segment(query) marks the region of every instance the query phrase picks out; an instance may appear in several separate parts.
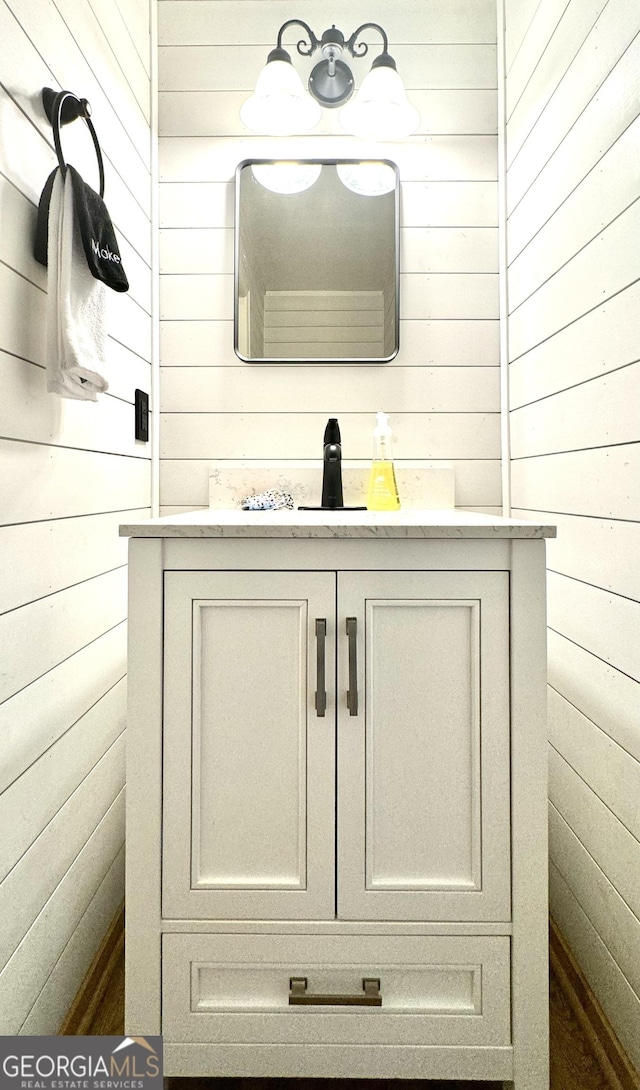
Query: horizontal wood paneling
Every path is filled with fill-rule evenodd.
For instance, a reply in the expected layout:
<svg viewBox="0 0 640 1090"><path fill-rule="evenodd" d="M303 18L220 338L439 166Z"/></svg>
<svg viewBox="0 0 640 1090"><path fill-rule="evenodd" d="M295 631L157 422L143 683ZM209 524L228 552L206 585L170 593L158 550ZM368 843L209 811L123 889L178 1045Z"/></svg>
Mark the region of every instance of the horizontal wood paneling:
<svg viewBox="0 0 640 1090"><path fill-rule="evenodd" d="M151 360L151 319L149 314L127 295L123 293L109 292L107 296L107 320L114 336L139 356L146 360Z"/></svg>
<svg viewBox="0 0 640 1090"><path fill-rule="evenodd" d="M2 321L2 350L35 363L45 364L46 293L45 286L36 285L21 274L16 272L0 259L0 317ZM107 328L111 331L107 341L107 361L105 365L105 377L109 382L110 374L109 367L112 357L120 351L119 344L143 358L148 364L150 340L150 320L148 314L132 300L124 300L119 304L108 299L107 318Z"/></svg>
<svg viewBox="0 0 640 1090"><path fill-rule="evenodd" d="M234 279L232 275L182 275L178 276L168 275L162 276L160 282L160 320L223 320L228 321L233 319L234 293Z"/></svg>
<svg viewBox="0 0 640 1090"><path fill-rule="evenodd" d="M163 92L159 94L159 122L164 136L199 136L250 135L251 131L242 125L239 115L240 108L248 96L247 91L223 91ZM495 91L458 89L442 90L414 90L408 90L409 101L418 109L421 119L417 132L424 135L466 133L484 135L496 133L497 124ZM325 111L317 128L318 135L340 135L344 132L334 111Z"/></svg>
<svg viewBox="0 0 640 1090"><path fill-rule="evenodd" d="M129 0L126 9L126 20L117 3L110 0L88 0L92 11L110 49L115 57L128 85L131 89L146 121L150 123L151 106L150 81L150 53L148 13L142 46L146 54L146 58L141 55L136 48L130 29L137 4Z"/></svg>
<svg viewBox="0 0 640 1090"><path fill-rule="evenodd" d="M247 158L287 158L293 155L300 158L349 158L354 146L348 136L328 137L314 135L294 137L197 138L181 137L162 137L159 149L159 169L161 183L233 181L237 164ZM405 181L495 181L497 177L496 141L494 136L425 135L408 137L404 142L360 141L358 155L363 158L390 159L397 164ZM231 51L231 64L238 64L238 51Z"/></svg>
<svg viewBox="0 0 640 1090"><path fill-rule="evenodd" d="M377 405L384 404L389 413L424 412L499 412L499 368L465 368L462 375L450 368L378 368L372 376L369 369L356 365L342 365L337 387L335 366L299 366L287 411L304 413L311 403L317 412L340 413L377 412ZM267 368L162 368L161 409L165 412L214 412L245 413L276 412L282 407L282 392L291 373L290 368L274 366Z"/></svg>
<svg viewBox="0 0 640 1090"><path fill-rule="evenodd" d="M186 458L261 458L268 454L270 458L308 458L318 455L326 422L326 414L189 413L187 431L182 414L163 414L161 418L161 457ZM395 438L394 457L403 458L451 459L458 458L500 458L499 413L432 414L404 413L393 420ZM372 418L370 413L355 414L343 413L340 419L344 457L367 458L371 455Z"/></svg>
<svg viewBox="0 0 640 1090"><path fill-rule="evenodd" d="M539 0L519 0L518 4L510 5L506 10L504 43L505 57L505 66L509 73L525 41L528 28L539 4Z"/></svg>
<svg viewBox="0 0 640 1090"><path fill-rule="evenodd" d="M0 969L4 966L76 857L122 788L125 774L125 759L124 732L121 732L25 852L0 885L0 914L5 922L0 937ZM124 681L120 701L124 703Z"/></svg>
<svg viewBox="0 0 640 1090"><path fill-rule="evenodd" d="M510 355L513 360L597 306L638 279L638 266L634 256L640 241L640 199L616 219L599 235L581 250L553 276L510 314Z"/></svg>
<svg viewBox="0 0 640 1090"><path fill-rule="evenodd" d="M3 527L0 531L0 545L4 562L0 568L0 612L8 611L122 565L127 562L127 541L118 536L118 526L125 519L148 517L148 508L132 512L76 517Z"/></svg>
<svg viewBox="0 0 640 1090"><path fill-rule="evenodd" d="M124 737L110 749L123 730L126 659L126 550L117 535L118 520L134 511L143 518L150 505L150 447L134 441L133 389L150 389L151 329L151 181L149 11L148 0L127 0L126 6L107 0L0 0L0 38L3 46L0 163L0 371L2 386L0 417L0 533L4 562L0 579L0 630L4 654L0 674L0 811L3 834L0 849L0 964L0 1033L19 1032L34 1003L44 1014L42 1032L57 1033L66 1010L68 984L82 978L100 940L103 914L123 897L122 869L111 867L123 841L122 793ZM45 180L57 162L41 96L42 86L64 87L89 100L104 159L106 199L131 287L126 296L107 291L107 357L104 370L110 391L93 403L64 400L46 392L45 335L48 272L32 256L38 202ZM63 155L97 189L97 161L87 127L79 121L62 132ZM70 942L86 908L81 941Z"/></svg>
<svg viewBox="0 0 640 1090"><path fill-rule="evenodd" d="M451 274L439 276L417 274L400 274L400 317L408 319L458 319L466 317L473 319L498 319L498 274ZM165 275L160 280L160 315L162 320L232 320L233 314L234 276L226 275Z"/></svg>
<svg viewBox="0 0 640 1090"><path fill-rule="evenodd" d="M0 774L0 793L28 768L74 724L126 675L126 622L123 621L74 653L37 679L34 683L0 705L0 742L3 758Z"/></svg>
<svg viewBox="0 0 640 1090"><path fill-rule="evenodd" d="M114 337L110 337L108 342L107 363L109 379L109 393L114 396L133 403L135 388L141 388L146 391L151 391L151 366L149 361L141 358L130 349L118 342Z"/></svg>
<svg viewBox="0 0 640 1090"><path fill-rule="evenodd" d="M640 61L640 42L637 38L625 52L600 89L577 119L551 158L544 164L536 160L528 189L518 204L510 213L507 246L509 263L513 259L613 144L638 115L638 100L635 88L635 81Z"/></svg>
<svg viewBox="0 0 640 1090"><path fill-rule="evenodd" d="M635 169L640 153L640 119L636 119L588 174L512 263L509 270L509 303L513 309L588 243L637 199L637 187L635 183Z"/></svg>
<svg viewBox="0 0 640 1090"><path fill-rule="evenodd" d="M461 181L441 182L435 181L426 183L408 182L402 184L402 223L404 227L454 226L471 227L497 227L496 185L489 182Z"/></svg>
<svg viewBox="0 0 640 1090"><path fill-rule="evenodd" d="M640 470L640 445L635 444L557 454L544 457L521 459L511 463L513 506L525 510L547 510L551 513L557 512L610 518L636 520L638 511L637 486Z"/></svg>
<svg viewBox="0 0 640 1090"><path fill-rule="evenodd" d="M581 778L590 785L592 789L636 839L640 839L640 764L636 758L620 746L556 690L550 687L548 697L549 721L549 741Z"/></svg>
<svg viewBox="0 0 640 1090"><path fill-rule="evenodd" d="M637 252L640 244L639 119L640 10L621 0L570 0L559 5L540 0L507 79L507 254L512 513L557 520L558 538L548 543L548 567L551 910L623 1045L637 1060L640 1017L640 806L640 579L638 572L640 497L640 446L638 442L640 298ZM517 7L515 0L506 0L507 15Z"/></svg>
<svg viewBox="0 0 640 1090"><path fill-rule="evenodd" d="M515 308L559 269L637 199L637 186L635 180L635 167L640 157L640 118L631 124L564 202L512 263L509 270L509 295L511 308Z"/></svg>
<svg viewBox="0 0 640 1090"><path fill-rule="evenodd" d="M47 375L44 368L0 351L0 365L3 377L3 396L0 400L0 435L4 439L18 439L35 443L52 444L148 459L148 446L134 439L134 404L106 395L89 408L86 402L57 398L47 394Z"/></svg>
<svg viewBox="0 0 640 1090"><path fill-rule="evenodd" d="M67 26L73 27L75 40L84 57L91 57L91 69L109 101L119 121L126 124L129 137L135 145L138 153L148 167L150 163L150 88L148 76L142 67L136 54L131 48L120 19L115 18L114 6L105 0L93 0L84 18L78 19L76 0L58 0L56 5Z"/></svg>
<svg viewBox="0 0 640 1090"><path fill-rule="evenodd" d="M5 700L109 629L120 623L126 615L126 567L121 567L36 601L20 609L3 614L0 618L0 636L5 650L0 678L0 700Z"/></svg>
<svg viewBox="0 0 640 1090"><path fill-rule="evenodd" d="M430 182L403 182L401 187L402 227L497 227L497 220L495 182L459 181L452 182L434 181ZM234 190L232 182L176 182L163 185L160 190L160 228L215 228L232 229L234 221Z"/></svg>
<svg viewBox="0 0 640 1090"><path fill-rule="evenodd" d="M0 797L0 805L6 830L0 857L0 875L3 880L67 801L124 729L126 714L126 683L122 679L51 747L10 787Z"/></svg>
<svg viewBox="0 0 640 1090"><path fill-rule="evenodd" d="M623 899L638 917L640 910L640 846L637 840L554 748L549 749L549 796L550 800Z"/></svg>
<svg viewBox="0 0 640 1090"><path fill-rule="evenodd" d="M7 1033L19 1033L35 999L44 986L58 959L91 901L103 877L122 847L124 836L124 787L75 860L3 970L0 974L0 1023L7 1028Z"/></svg>
<svg viewBox="0 0 640 1090"><path fill-rule="evenodd" d="M538 5L523 46L509 72L506 107L511 157L516 153L540 115L559 83L567 63L571 63L608 0L588 0L578 5L567 3L560 5L547 1Z"/></svg>
<svg viewBox="0 0 640 1090"><path fill-rule="evenodd" d="M532 178L551 157L573 125L625 52L633 35L640 31L640 11L631 14L627 0L609 0L599 18L575 58L565 69L561 85L551 97L520 149L509 164L509 191L507 197L508 212L515 207L530 184ZM507 128L507 153L509 157L509 134Z"/></svg>
<svg viewBox="0 0 640 1090"><path fill-rule="evenodd" d="M124 111L120 119L111 101L112 91L106 92L92 71L92 67L83 56L74 36L82 37L93 16L88 8L75 2L72 34L54 5L43 5L37 0L3 0L24 33L32 42L53 77L54 85L76 90L92 103L94 125L100 124L99 130L101 145L110 161L118 164L118 169L148 216L150 208L149 183L150 142L147 125L125 81L126 92L117 96ZM39 97L41 81L30 87L24 75L33 65L23 64L21 79L11 84L13 94L28 87L27 95L20 105L28 105L29 117L37 117L40 126L48 125ZM85 142L88 135L77 128L73 133L65 134L65 149L75 163L75 150L82 137ZM98 59L92 56L92 64Z"/></svg>
<svg viewBox="0 0 640 1090"><path fill-rule="evenodd" d="M528 405L514 410L510 413L511 443L512 457L516 459L536 455L635 442L638 437L638 424L640 401L640 364L632 364Z"/></svg>
<svg viewBox="0 0 640 1090"><path fill-rule="evenodd" d="M552 865L550 873L550 902L553 915L565 935L588 979L594 982L593 990L605 1013L611 1022L622 1045L634 1065L640 1068L640 1049L637 1028L640 1017L640 1000L558 870Z"/></svg>
<svg viewBox="0 0 640 1090"><path fill-rule="evenodd" d="M223 0L163 1L160 5L160 84L161 362L166 371L163 390L161 492L163 508L208 502L207 458L314 457L326 414L339 412L349 457L370 457L371 413L382 407L394 413L398 457L444 458L466 463L458 503L499 505L498 363L496 70L494 3L430 1L428 14L413 0L406 6L379 4L391 51L422 117L419 132L403 142L357 141L341 132L336 111L328 111L312 136L277 139L253 136L243 130L238 114L277 31L279 0L267 7L249 0L237 9ZM249 370L233 353L233 279L234 173L241 159L294 158L389 158L398 164L401 180L400 349L390 366L293 367L297 340L289 338L279 351L284 365L263 364ZM325 18L319 3L304 1L298 14L314 25ZM332 344L332 354L350 356L352 339L366 340L356 330ZM251 31L243 34L240 26L251 17ZM376 48L376 31L363 35ZM357 83L363 65L353 60ZM301 76L312 62L301 58ZM486 372L476 379L466 368Z"/></svg>
<svg viewBox="0 0 640 1090"><path fill-rule="evenodd" d="M0 477L0 525L112 511L139 509L149 501L150 468L148 460L37 444L0 440L0 454L6 471Z"/></svg>
<svg viewBox="0 0 640 1090"><path fill-rule="evenodd" d="M549 597L548 616L549 626L616 667L636 680L640 680L640 603L553 572L548 572L547 583Z"/></svg>
<svg viewBox="0 0 640 1090"><path fill-rule="evenodd" d="M412 273L498 273L498 238L496 228L473 228L459 229L443 228L432 229L414 228L401 230L400 255L400 272Z"/></svg>
<svg viewBox="0 0 640 1090"><path fill-rule="evenodd" d="M185 506L189 509L200 506L209 507L209 474L210 464L208 458L203 460L185 459L176 459L161 461L161 505L174 507ZM447 459L445 464L453 466L455 477L456 506L466 506L475 509L475 503L498 507L501 497L500 460L463 460ZM322 462L316 449L318 472L318 487L321 488ZM400 465L401 461L396 459L396 464Z"/></svg>
<svg viewBox="0 0 640 1090"><path fill-rule="evenodd" d="M163 230L160 240L160 274L233 274L234 262L234 231L229 228L216 228L210 229L200 228Z"/></svg>
<svg viewBox="0 0 640 1090"><path fill-rule="evenodd" d="M234 0L159 0L159 45L193 44L202 45L212 44L239 45L258 43L274 47L274 33L290 15L286 0L272 0L268 6L258 0L244 0L240 10ZM420 0L411 0L390 10L388 0L351 0L348 11L349 25L355 27L369 21L382 23L393 43L444 43L495 42L495 9L490 0L432 0L426 9ZM317 29L327 21L326 7L321 0L301 0L298 8L299 16ZM282 42L294 44L300 34L299 28L290 28ZM380 40L376 32L369 32L363 40L378 44ZM352 32L345 26L345 33Z"/></svg>
<svg viewBox="0 0 640 1090"><path fill-rule="evenodd" d="M558 531L557 538L547 540L547 566L557 573L571 575L580 580L640 601L640 565L636 562L640 552L640 525L636 522L561 514L536 511L519 512L515 507L512 515L542 522L551 521L556 524Z"/></svg>
<svg viewBox="0 0 640 1090"><path fill-rule="evenodd" d="M84 979L84 968L89 966L121 903L124 884L124 845L107 871L82 915L74 931L33 1004L20 1030L22 1035L53 1035L59 1033L61 1026L60 1011L68 1012Z"/></svg>
<svg viewBox="0 0 640 1090"><path fill-rule="evenodd" d="M234 51L223 45L192 45L186 46L160 46L159 52L160 91L245 91L248 95L254 88L256 75L265 64L265 49L263 45L245 45L241 51ZM462 44L424 44L418 41L413 44L394 44L393 55L407 89L466 88L473 90L496 87L496 51L494 45ZM306 59L296 55L296 67L305 82L318 57ZM357 66L360 74L366 70L365 61Z"/></svg>
<svg viewBox="0 0 640 1090"><path fill-rule="evenodd" d="M550 806L549 816L552 863L561 874L571 875L571 888L580 905L613 956L632 988L640 995L640 963L633 954L640 940L640 922L618 893L555 808Z"/></svg>
<svg viewBox="0 0 640 1090"><path fill-rule="evenodd" d="M640 684L560 634L548 631L548 645L549 683L579 710L640 761L640 720L636 711L640 705Z"/></svg>
<svg viewBox="0 0 640 1090"><path fill-rule="evenodd" d="M421 274L408 274L400 276L400 318L415 319L428 318L437 319L497 319L499 315L497 274L448 274L440 276Z"/></svg>
<svg viewBox="0 0 640 1090"><path fill-rule="evenodd" d="M198 182L194 183L172 183L161 186L159 201L159 228L202 228L211 227L232 230L234 223L234 192L231 182Z"/></svg>
<svg viewBox="0 0 640 1090"><path fill-rule="evenodd" d="M130 35L137 53L148 75L151 70L151 61L152 43L150 39L150 18L147 0L115 0L115 4L118 9Z"/></svg>
<svg viewBox="0 0 640 1090"><path fill-rule="evenodd" d="M455 321L401 320L400 325L400 347L398 355L384 367L459 366L499 366L498 337L498 320L465 320ZM161 322L160 327L160 341L163 364L169 368L179 366L193 367L248 366L253 373L254 366L241 363L233 349L233 322L229 321L198 320L186 322Z"/></svg>
<svg viewBox="0 0 640 1090"><path fill-rule="evenodd" d="M510 364L509 369L510 403L513 409L593 378L640 359L640 282L608 300Z"/></svg>
<svg viewBox="0 0 640 1090"><path fill-rule="evenodd" d="M490 228L405 228L401 230L400 271L410 273L433 272L498 272L497 230ZM234 274L233 230L221 228L207 229L166 229L162 233L160 248L160 272L168 274Z"/></svg>

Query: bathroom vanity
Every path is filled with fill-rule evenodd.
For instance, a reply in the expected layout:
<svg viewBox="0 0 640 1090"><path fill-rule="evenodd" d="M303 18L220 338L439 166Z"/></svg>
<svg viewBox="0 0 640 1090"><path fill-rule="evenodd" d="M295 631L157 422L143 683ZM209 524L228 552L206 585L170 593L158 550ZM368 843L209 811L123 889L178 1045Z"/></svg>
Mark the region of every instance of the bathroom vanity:
<svg viewBox="0 0 640 1090"><path fill-rule="evenodd" d="M205 510L121 527L130 538L130 631L127 796L127 1035L164 1034L165 1075L501 1080L516 1090L548 1089L545 646L545 538L556 534L553 527L455 511L249 513Z"/></svg>

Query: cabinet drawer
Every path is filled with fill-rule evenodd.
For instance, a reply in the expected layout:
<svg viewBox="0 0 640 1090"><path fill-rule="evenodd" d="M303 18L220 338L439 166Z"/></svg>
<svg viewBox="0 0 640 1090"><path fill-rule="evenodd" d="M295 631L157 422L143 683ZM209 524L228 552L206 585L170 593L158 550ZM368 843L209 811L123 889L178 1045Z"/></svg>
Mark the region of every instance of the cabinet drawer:
<svg viewBox="0 0 640 1090"><path fill-rule="evenodd" d="M257 1044L267 1041L273 1044L444 1045L508 1045L510 1041L510 1016L509 937L426 936L321 936L165 934L163 938L163 1033L167 1041ZM380 980L381 1006L342 1005L335 1001L345 995L363 997L363 979ZM307 978L306 996L324 996L327 1004L289 1005L291 978Z"/></svg>

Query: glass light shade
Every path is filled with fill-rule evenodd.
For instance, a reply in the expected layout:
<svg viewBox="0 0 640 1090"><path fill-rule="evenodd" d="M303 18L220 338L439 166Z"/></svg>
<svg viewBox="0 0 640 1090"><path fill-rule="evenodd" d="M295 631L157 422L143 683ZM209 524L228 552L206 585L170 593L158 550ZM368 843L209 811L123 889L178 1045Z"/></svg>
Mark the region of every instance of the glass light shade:
<svg viewBox="0 0 640 1090"><path fill-rule="evenodd" d="M394 190L396 185L396 174L392 167L381 161L379 162L347 163L338 163L336 167L339 178L346 187L359 195L366 196L379 196Z"/></svg>
<svg viewBox="0 0 640 1090"><path fill-rule="evenodd" d="M252 165L252 174L261 185L272 192L282 194L293 194L302 192L309 188L316 182L320 175L322 167L322 163L309 163L290 161L272 163L256 163Z"/></svg>
<svg viewBox="0 0 640 1090"><path fill-rule="evenodd" d="M320 106L310 95L305 88L300 77L291 63L281 60L271 60L262 70L256 83L254 94L244 102L240 110L240 118L246 127L262 135L292 135L311 131L320 120L322 111Z"/></svg>
<svg viewBox="0 0 640 1090"><path fill-rule="evenodd" d="M340 115L341 126L350 134L364 138L391 140L404 138L416 131L420 122L419 112L408 100L402 79L394 68L387 66L380 66L371 69L365 77L359 90L354 98L342 108Z"/></svg>

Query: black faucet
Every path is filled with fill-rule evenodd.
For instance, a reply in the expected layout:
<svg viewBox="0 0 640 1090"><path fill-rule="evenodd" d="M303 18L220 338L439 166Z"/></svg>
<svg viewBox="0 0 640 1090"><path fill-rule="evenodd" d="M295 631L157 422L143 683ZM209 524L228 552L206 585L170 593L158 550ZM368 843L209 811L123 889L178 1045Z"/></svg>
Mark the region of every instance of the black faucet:
<svg viewBox="0 0 640 1090"><path fill-rule="evenodd" d="M322 508L334 509L343 507L342 469L341 464L342 455L341 446L341 436L337 418L330 418L326 426L323 441L323 475L321 504Z"/></svg>
<svg viewBox="0 0 640 1090"><path fill-rule="evenodd" d="M322 498L320 507L299 505L299 511L335 510L355 511L366 510L365 506L344 507L342 479L342 452L340 431L337 418L330 418L325 429L323 443L323 465Z"/></svg>

